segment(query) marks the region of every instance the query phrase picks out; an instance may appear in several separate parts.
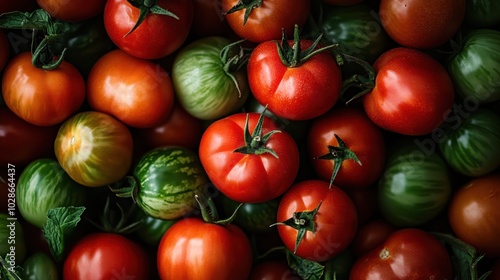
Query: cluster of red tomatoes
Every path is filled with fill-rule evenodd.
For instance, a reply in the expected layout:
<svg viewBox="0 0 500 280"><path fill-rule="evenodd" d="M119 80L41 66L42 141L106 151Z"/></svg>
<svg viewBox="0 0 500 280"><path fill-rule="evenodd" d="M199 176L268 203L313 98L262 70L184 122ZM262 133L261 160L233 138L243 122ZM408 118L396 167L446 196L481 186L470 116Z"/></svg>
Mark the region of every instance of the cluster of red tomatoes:
<svg viewBox="0 0 500 280"><path fill-rule="evenodd" d="M500 5L494 0L120 0L21 0L0 3L0 70L2 98L0 104L0 278L13 279L474 279L500 279L500 104L500 18Z"/></svg>

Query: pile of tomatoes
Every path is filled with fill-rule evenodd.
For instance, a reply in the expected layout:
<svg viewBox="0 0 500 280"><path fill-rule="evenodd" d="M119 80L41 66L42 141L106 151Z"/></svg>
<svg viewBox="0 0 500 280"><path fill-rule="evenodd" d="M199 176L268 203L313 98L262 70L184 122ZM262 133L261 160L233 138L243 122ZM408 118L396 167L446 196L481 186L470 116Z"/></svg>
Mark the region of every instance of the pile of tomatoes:
<svg viewBox="0 0 500 280"><path fill-rule="evenodd" d="M0 104L0 279L473 279L500 279L500 52L500 3L494 0L239 0L21 0L0 3L0 70L2 98Z"/></svg>

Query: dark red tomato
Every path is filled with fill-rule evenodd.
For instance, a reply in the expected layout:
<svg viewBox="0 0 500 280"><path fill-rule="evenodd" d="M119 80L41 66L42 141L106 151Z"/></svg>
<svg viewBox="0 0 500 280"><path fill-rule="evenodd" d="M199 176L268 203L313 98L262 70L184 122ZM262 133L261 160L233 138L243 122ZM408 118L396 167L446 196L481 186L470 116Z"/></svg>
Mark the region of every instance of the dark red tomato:
<svg viewBox="0 0 500 280"><path fill-rule="evenodd" d="M70 0L72 1L64 0L36 0L39 6L47 12L52 17L65 21L83 21L97 16L103 13L106 0Z"/></svg>
<svg viewBox="0 0 500 280"><path fill-rule="evenodd" d="M241 38L257 43L281 38L283 28L290 37L293 34L294 26L302 27L308 19L311 5L309 0L293 0L283 1L277 0L255 1L246 1L253 3L247 5L253 6L257 2L260 4L253 8L251 7L241 9L231 13L225 13L238 4L245 3L245 1L235 0L222 0L221 3L222 10L225 14L225 18L234 32ZM245 14L250 12L245 23Z"/></svg>
<svg viewBox="0 0 500 280"><path fill-rule="evenodd" d="M389 223L385 220L381 219L375 219L361 226L358 230L354 239L352 243L352 251L356 257L360 257L366 254L373 249L384 242L387 237L396 230L396 227Z"/></svg>
<svg viewBox="0 0 500 280"><path fill-rule="evenodd" d="M212 36L227 36L233 34L232 31L224 17L220 1L210 0L193 0L194 9L194 13L192 25L191 30L191 34L197 38Z"/></svg>
<svg viewBox="0 0 500 280"><path fill-rule="evenodd" d="M22 52L11 59L5 68L2 83L2 92L5 103L14 113L26 121L33 124L41 126L52 126L60 123L79 110L85 99L85 82L79 71L72 65L64 60L55 70L45 70L35 67L32 63L32 56L30 52Z"/></svg>
<svg viewBox="0 0 500 280"><path fill-rule="evenodd" d="M385 144L381 129L370 120L362 110L351 107L332 110L321 116L313 120L308 134L307 143L308 153L315 171L320 178L326 181L330 181L336 164L340 164L340 168L334 179L333 183L342 188L355 188L368 187L377 181L383 170L385 159ZM345 145L341 145L337 140L335 135L337 135ZM317 157L328 155L328 159L321 159ZM330 150L334 147L338 147L338 150ZM351 153L355 153L354 157Z"/></svg>
<svg viewBox="0 0 500 280"><path fill-rule="evenodd" d="M382 128L397 133L407 135L422 135L430 133L444 122L453 105L454 99L454 89L453 84L445 68L437 61L430 56L420 51L408 48L398 47L389 50L382 54L375 62L373 66L376 72L375 88L364 96L363 104L368 117L376 124Z"/></svg>
<svg viewBox="0 0 500 280"><path fill-rule="evenodd" d="M121 50L113 50L103 56L96 62L92 68L87 81L87 97L90 105L94 110L110 114L129 126L134 127L143 128L156 126L162 124L168 117L173 107L174 99L174 89L170 78L167 72L160 66L151 61L142 59L129 55Z"/></svg>
<svg viewBox="0 0 500 280"><path fill-rule="evenodd" d="M455 192L451 198L448 213L450 225L457 237L473 246L481 252L490 257L500 257L500 242L498 242L498 236L500 236L500 213L498 206L500 203L500 174L499 172L474 178Z"/></svg>
<svg viewBox="0 0 500 280"><path fill-rule="evenodd" d="M263 118L261 135L253 135L262 114L256 113L236 113L213 123L206 129L200 141L199 154L201 162L211 181L224 195L237 202L256 203L266 202L283 194L293 183L297 175L299 167L299 152L295 141L287 132L283 131L267 116ZM238 148L253 146L247 151L234 151ZM250 134L250 138L245 136L246 123ZM280 131L267 137L262 137L275 130Z"/></svg>
<svg viewBox="0 0 500 280"><path fill-rule="evenodd" d="M168 118L165 122L157 126L149 128L136 130L136 134L147 147L147 149L157 148L156 147L173 145L186 147L195 151L198 149L200 139L203 132L201 120L196 118L185 111L185 109L177 103L174 103L173 109Z"/></svg>
<svg viewBox="0 0 500 280"><path fill-rule="evenodd" d="M86 236L76 243L69 253L64 262L63 275L64 279L80 280L96 279L94 280L117 279L130 279L145 280L149 279L148 275L150 262L144 249L137 244L123 236L111 233L94 233Z"/></svg>
<svg viewBox="0 0 500 280"><path fill-rule="evenodd" d="M54 157L53 148L54 142L57 134L59 126L51 126L47 127L37 126L27 122L17 116L3 105L0 109L0 146L2 151L0 154L0 166L5 166L10 163L20 167L25 166L34 160L43 157Z"/></svg>
<svg viewBox="0 0 500 280"><path fill-rule="evenodd" d="M357 4L366 1L364 0L323 0L321 1L330 5L341 6L348 6Z"/></svg>
<svg viewBox="0 0 500 280"><path fill-rule="evenodd" d="M104 24L107 32L112 41L121 49L129 54L139 58L150 59L155 59L164 57L172 53L182 45L188 36L193 20L193 5L192 1L180 0L158 0L157 5L176 15L178 19L171 16L150 13L138 27L133 32L129 33L132 30L139 18L140 9L130 4L128 0L107 0L104 11Z"/></svg>
<svg viewBox="0 0 500 280"><path fill-rule="evenodd" d="M432 235L422 230L414 228L405 228L394 232L386 238L384 242L377 247L358 259L351 268L350 280L372 280L421 279L452 279L452 264L448 253L445 247Z"/></svg>
<svg viewBox="0 0 500 280"><path fill-rule="evenodd" d="M284 259L278 260L270 260L257 263L252 269L252 271L250 275L249 280L292 280L300 279L298 275L291 269Z"/></svg>
<svg viewBox="0 0 500 280"><path fill-rule="evenodd" d="M8 40L3 30L4 29L0 29L0 73L1 73L8 61L10 52L10 48Z"/></svg>
<svg viewBox="0 0 500 280"><path fill-rule="evenodd" d="M16 1L0 1L0 14L2 14L8 12L16 11L27 12L32 11L38 7L36 1L34 0L18 0Z"/></svg>
<svg viewBox="0 0 500 280"><path fill-rule="evenodd" d="M343 189L349 196L353 202L356 208L358 216L358 224L360 225L365 223L371 219L376 213L377 209L377 200L373 198L377 196L377 189L375 186L363 188L357 188Z"/></svg>
<svg viewBox="0 0 500 280"><path fill-rule="evenodd" d="M409 0L381 0L379 8L380 18L382 25L392 39L403 46L422 49L429 49L437 47L449 41L454 34L458 31L465 16L465 8L466 0L439 0L433 1Z"/></svg>
<svg viewBox="0 0 500 280"><path fill-rule="evenodd" d="M269 111L280 117L291 120L306 120L315 118L325 113L335 105L339 97L342 80L340 68L331 54L327 51L318 53L296 67L287 67L280 58L276 42L268 41L260 44L253 50L248 62L248 82L254 97L259 103L268 106ZM305 50L312 45L312 41L306 40L300 40L301 49ZM289 40L289 45L293 46L293 40Z"/></svg>
<svg viewBox="0 0 500 280"><path fill-rule="evenodd" d="M349 246L356 233L358 223L356 209L352 201L346 193L336 186L329 187L329 183L319 180L306 180L294 184L283 196L280 202L277 215L277 221L280 223L291 219L293 223L294 227L283 224L278 224L278 232L285 246L299 257L319 262L325 261L333 258ZM315 211L317 209L316 214L310 219L302 219L299 213ZM295 252L297 236L299 231L306 231Z"/></svg>
<svg viewBox="0 0 500 280"><path fill-rule="evenodd" d="M200 218L191 217L182 219L172 225L166 232L162 238L158 247L157 260L158 271L161 279L180 279L189 280L208 279L228 280L239 279L247 279L250 273L252 264L252 251L250 243L244 232L238 227L231 224L226 226L207 223Z"/></svg>

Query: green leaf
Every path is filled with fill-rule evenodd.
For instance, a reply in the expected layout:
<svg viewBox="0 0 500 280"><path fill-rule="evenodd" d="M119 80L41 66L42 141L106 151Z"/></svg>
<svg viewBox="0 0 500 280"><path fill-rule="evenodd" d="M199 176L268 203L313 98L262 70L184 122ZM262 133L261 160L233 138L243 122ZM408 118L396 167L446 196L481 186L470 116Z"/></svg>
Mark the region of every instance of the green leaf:
<svg viewBox="0 0 500 280"><path fill-rule="evenodd" d="M290 251L286 249L286 256L288 264L302 279L307 280L319 280L323 276L324 270L324 266L316 262L304 259L297 256Z"/></svg>
<svg viewBox="0 0 500 280"><path fill-rule="evenodd" d="M46 30L47 24L51 18L49 14L45 10L41 9L38 9L32 12L22 12L16 11L0 14L0 27L8 29L27 29Z"/></svg>
<svg viewBox="0 0 500 280"><path fill-rule="evenodd" d="M12 267L10 266L8 262L9 262L8 256L5 256L5 259L1 258L0 259L0 279L13 280L21 280L23 279L19 276L22 274L22 269L20 266Z"/></svg>
<svg viewBox="0 0 500 280"><path fill-rule="evenodd" d="M47 221L43 229L43 233L49 245L51 253L56 261L61 261L64 257L66 241L78 224L85 209L83 206L79 207L69 206L71 207L60 207L49 210L47 217Z"/></svg>

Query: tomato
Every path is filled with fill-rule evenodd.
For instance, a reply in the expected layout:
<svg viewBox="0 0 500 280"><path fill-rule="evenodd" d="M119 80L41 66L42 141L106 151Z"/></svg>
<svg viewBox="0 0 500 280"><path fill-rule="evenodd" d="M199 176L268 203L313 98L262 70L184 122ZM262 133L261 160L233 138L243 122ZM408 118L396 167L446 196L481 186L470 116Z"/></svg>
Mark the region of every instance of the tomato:
<svg viewBox="0 0 500 280"><path fill-rule="evenodd" d="M379 8L380 18L382 25L389 35L398 43L403 46L414 48L429 49L437 47L449 41L452 37L459 29L465 17L465 12L466 0L441 0L429 2L429 3L417 0L381 0Z"/></svg>
<svg viewBox="0 0 500 280"><path fill-rule="evenodd" d="M311 4L309 0L289 0L285 2L277 0L255 1L248 3L237 0L222 0L221 5L224 16L232 30L240 37L255 43L258 43L271 40L280 39L283 28L289 35L293 34L294 25L301 27L305 24L308 18ZM229 12L236 7L235 11Z"/></svg>
<svg viewBox="0 0 500 280"><path fill-rule="evenodd" d="M0 254L4 260L8 261L8 264L13 265L19 265L23 262L26 257L27 251L25 232L23 227L19 220L11 220L12 216L5 212L0 212Z"/></svg>
<svg viewBox="0 0 500 280"><path fill-rule="evenodd" d="M192 25L191 28L191 35L196 38L199 38L211 36L227 36L232 35L232 31L224 17L220 1L210 0L193 0L193 8L194 12Z"/></svg>
<svg viewBox="0 0 500 280"><path fill-rule="evenodd" d="M5 166L9 163L19 166L25 166L34 160L43 157L53 157L53 144L57 134L59 127L58 125L43 127L34 125L25 121L16 115L3 105L0 109L0 147L2 147L2 152L0 155L0 165Z"/></svg>
<svg viewBox="0 0 500 280"><path fill-rule="evenodd" d="M376 124L386 130L405 135L422 135L430 133L444 122L453 105L454 99L454 89L452 81L445 68L437 61L425 53L410 48L398 47L384 52L375 62L373 66L376 72L375 85L373 89L364 96L363 101L364 108L369 118Z"/></svg>
<svg viewBox="0 0 500 280"><path fill-rule="evenodd" d="M376 248L358 259L354 264L351 270L350 280L371 280L382 279L386 280L399 279L452 279L452 266L450 258L446 249L434 236L422 230L414 228L404 228L396 231L389 235L385 241Z"/></svg>
<svg viewBox="0 0 500 280"><path fill-rule="evenodd" d="M0 29L0 73L2 72L9 59L10 51L10 46L7 37L4 32L3 29Z"/></svg>
<svg viewBox="0 0 500 280"><path fill-rule="evenodd" d="M30 52L22 52L11 59L4 70L2 82L2 92L5 103L14 113L26 121L33 124L43 126L49 126L61 123L77 111L79 110L85 99L85 82L81 74L74 66L69 63L64 61L54 70L45 70L35 67L32 63L32 56Z"/></svg>
<svg viewBox="0 0 500 280"><path fill-rule="evenodd" d="M466 0L466 9L464 22L475 27L489 28L497 26L500 24L500 18L497 16L500 12L500 2L493 0Z"/></svg>
<svg viewBox="0 0 500 280"><path fill-rule="evenodd" d="M193 19L193 5L192 1L180 0L162 0L154 1L154 5L162 8L175 15L177 19L169 15L163 15L149 12L143 21L132 31L134 27L139 19L141 9L132 5L128 0L108 0L106 3L103 16L106 30L112 41L121 49L125 52L133 56L146 59L156 59L164 57L176 51L185 41L189 33ZM142 7L148 10L151 8L146 6Z"/></svg>
<svg viewBox="0 0 500 280"><path fill-rule="evenodd" d="M92 68L87 81L87 98L90 105L94 110L110 114L129 126L141 128L151 127L159 125L165 121L171 112L174 101L174 90L168 73L160 66L151 61L138 58L131 56L120 50L113 50L104 55L96 62Z"/></svg>
<svg viewBox="0 0 500 280"><path fill-rule="evenodd" d="M158 247L157 265L159 273L161 279L216 279L220 280L247 279L250 273L252 265L252 251L249 240L243 231L235 225L221 225L210 223L196 217L189 217L180 220L173 225L164 235Z"/></svg>
<svg viewBox="0 0 500 280"><path fill-rule="evenodd" d="M164 234L177 220L166 220L152 217L140 209L138 209L135 219L140 222L139 226L133 233L138 239L148 245L153 246L157 246L160 242Z"/></svg>
<svg viewBox="0 0 500 280"><path fill-rule="evenodd" d="M327 182L319 180L306 180L294 184L282 197L277 211L278 231L285 246L299 257L319 262L331 259L348 247L356 233L358 223L356 209L352 201L346 193L336 186L329 187ZM299 232L306 232L301 240L298 236Z"/></svg>
<svg viewBox="0 0 500 280"><path fill-rule="evenodd" d="M374 198L377 194L377 189L375 185L370 187L355 189L351 188L343 189L349 196L353 202L356 208L358 217L358 224L360 225L364 224L377 214L378 207L377 202Z"/></svg>
<svg viewBox="0 0 500 280"><path fill-rule="evenodd" d="M133 140L129 129L123 124L108 114L92 111L88 111L79 113L64 122L60 128L54 144L55 155L62 167L72 179L81 184L90 187L98 187L113 183L123 178L131 168Z"/></svg>
<svg viewBox="0 0 500 280"><path fill-rule="evenodd" d="M76 280L91 279L100 280L117 278L120 279L128 279L147 280L149 273L149 262L148 257L144 249L137 244L123 236L111 233L94 233L86 236L76 243L69 253L64 262L63 269L63 279L72 279Z"/></svg>
<svg viewBox="0 0 500 280"><path fill-rule="evenodd" d="M239 207L234 220L233 223L239 226L246 231L250 232L264 233L274 230L269 226L275 222L279 201L278 197L262 203L245 203L239 206L241 204L224 196L222 198L222 204L225 214L228 216L232 215L236 208Z"/></svg>
<svg viewBox="0 0 500 280"><path fill-rule="evenodd" d="M24 279L31 280L40 279L55 280L59 279L59 273L56 264L52 258L48 255L42 252L38 252L31 255L22 263Z"/></svg>
<svg viewBox="0 0 500 280"><path fill-rule="evenodd" d="M471 179L469 182L461 186L453 195L450 202L448 210L448 216L451 228L457 237L473 246L479 251L490 257L500 257L500 244L497 239L500 233L500 213L497 208L500 202L500 174L497 172L491 174Z"/></svg>
<svg viewBox="0 0 500 280"><path fill-rule="evenodd" d="M309 157L312 163L314 169L320 179L331 182L340 187L344 188L358 188L367 187L375 183L382 173L385 161L385 145L382 130L371 121L363 111L352 107L347 108L340 108L332 110L313 120L308 135L307 145ZM342 144L339 141L336 137L340 137ZM338 174L334 172L338 167Z"/></svg>
<svg viewBox="0 0 500 280"><path fill-rule="evenodd" d="M199 149L200 160L210 180L215 186L219 190L230 199L240 202L255 203L261 203L277 197L282 194L290 187L298 173L299 165L299 152L296 143L288 133L279 129L276 124L262 114L254 113L237 113L213 122L204 132L201 139Z"/></svg>
<svg viewBox="0 0 500 280"><path fill-rule="evenodd" d="M37 8L37 4L35 0L21 0L17 1L4 1L0 2L0 14L6 13L7 12L18 11L27 12L32 11Z"/></svg>
<svg viewBox="0 0 500 280"><path fill-rule="evenodd" d="M321 1L330 5L343 6L349 6L357 4L366 1L364 0L323 0Z"/></svg>
<svg viewBox="0 0 500 280"><path fill-rule="evenodd" d="M254 265L250 275L249 280L294 280L299 279L297 275L284 260L279 259L275 260L269 260L260 262Z"/></svg>
<svg viewBox="0 0 500 280"><path fill-rule="evenodd" d="M397 229L394 226L383 219L374 219L363 225L359 228L354 239L352 243L352 250L356 257L359 257L364 255L384 242L387 237Z"/></svg>
<svg viewBox="0 0 500 280"><path fill-rule="evenodd" d="M65 21L83 21L97 16L103 13L106 0L75 0L70 1L64 0L36 0L37 4L43 9L52 17Z"/></svg>
<svg viewBox="0 0 500 280"><path fill-rule="evenodd" d="M266 105L271 112L280 117L291 120L306 120L315 118L325 113L335 105L340 95L341 83L341 73L336 61L328 51L316 53L307 59L288 58L285 62L281 60L276 41L266 41L256 46L250 56L248 63L248 80L251 91L259 103ZM301 39L300 44L300 49L305 50L314 45L310 40ZM300 42L298 37L293 40L287 41L280 46L286 48L286 43L291 49L294 42ZM294 48L298 48L300 43L296 43Z"/></svg>

